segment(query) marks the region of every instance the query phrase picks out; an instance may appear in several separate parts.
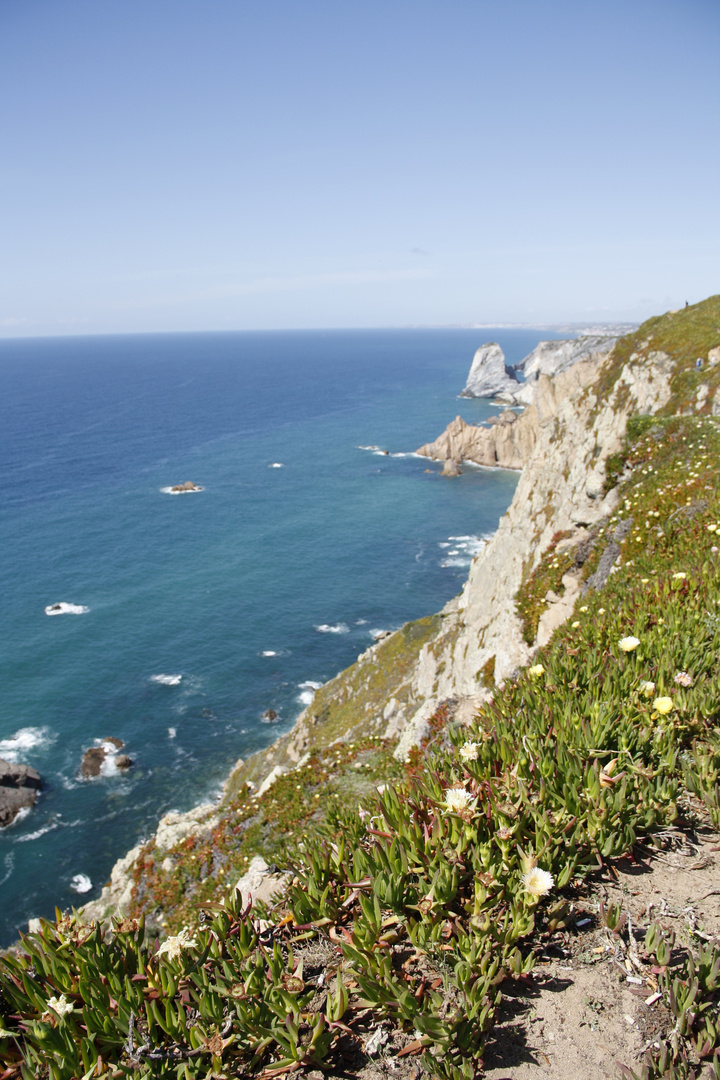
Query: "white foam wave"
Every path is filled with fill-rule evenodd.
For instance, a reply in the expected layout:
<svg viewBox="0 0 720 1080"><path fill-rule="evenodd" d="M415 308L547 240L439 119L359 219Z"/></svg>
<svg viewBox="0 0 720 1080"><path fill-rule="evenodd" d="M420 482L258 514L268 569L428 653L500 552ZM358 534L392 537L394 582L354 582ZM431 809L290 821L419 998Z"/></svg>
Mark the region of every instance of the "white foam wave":
<svg viewBox="0 0 720 1080"><path fill-rule="evenodd" d="M169 486L160 488L161 493L172 495L182 495L200 492L204 490L201 486L197 485L191 489L182 489L176 490L173 486Z"/></svg>
<svg viewBox="0 0 720 1080"><path fill-rule="evenodd" d="M488 541L489 537L472 535L450 536L446 542L441 542L437 545L444 550L444 557L440 564L442 568L453 567L460 567L465 568L469 567L472 561L483 549Z"/></svg>
<svg viewBox="0 0 720 1080"><path fill-rule="evenodd" d="M365 625L369 622L368 621L367 619L359 618L361 619L357 619L355 625L360 626Z"/></svg>
<svg viewBox="0 0 720 1080"><path fill-rule="evenodd" d="M87 613L90 609L86 606L64 602L60 602L46 606L44 610L46 615L53 616L64 614L70 614L79 615Z"/></svg>
<svg viewBox="0 0 720 1080"><path fill-rule="evenodd" d="M339 623L334 625L328 624L322 624L315 626L316 631L321 633L344 634L349 632L349 627L344 623Z"/></svg>
<svg viewBox="0 0 720 1080"><path fill-rule="evenodd" d="M278 655L277 651L273 650L263 650L260 655L263 657L273 657Z"/></svg>
<svg viewBox="0 0 720 1080"><path fill-rule="evenodd" d="M0 886L2 886L12 875L14 868L15 856L12 851L5 855L4 864L6 871L5 875L0 880Z"/></svg>
<svg viewBox="0 0 720 1080"><path fill-rule="evenodd" d="M177 729L174 727L168 727L168 736L171 740L176 738L177 733Z"/></svg>
<svg viewBox="0 0 720 1080"><path fill-rule="evenodd" d="M51 729L47 727L24 727L15 732L10 738L0 740L0 756L11 762L16 762L19 756L48 745L54 740L54 735Z"/></svg>
<svg viewBox="0 0 720 1080"><path fill-rule="evenodd" d="M178 685L182 679L182 674L158 674L150 677L149 681L164 685L173 686Z"/></svg>
<svg viewBox="0 0 720 1080"><path fill-rule="evenodd" d="M284 467L284 463L276 462L272 463L267 467L272 468L276 468L274 469L282 468Z"/></svg>
<svg viewBox="0 0 720 1080"><path fill-rule="evenodd" d="M56 821L42 827L35 831L15 838L15 842L18 843L32 841L40 838L44 835L58 828L60 824ZM14 820L17 822L17 818Z"/></svg>
<svg viewBox="0 0 720 1080"><path fill-rule="evenodd" d="M75 874L72 879L69 887L74 891L81 894L89 892L92 888L92 881L86 874Z"/></svg>
<svg viewBox="0 0 720 1080"><path fill-rule="evenodd" d="M309 680L299 684L298 688L301 692L299 695L297 700L302 704L306 706L312 704L316 691L323 685L321 683Z"/></svg>

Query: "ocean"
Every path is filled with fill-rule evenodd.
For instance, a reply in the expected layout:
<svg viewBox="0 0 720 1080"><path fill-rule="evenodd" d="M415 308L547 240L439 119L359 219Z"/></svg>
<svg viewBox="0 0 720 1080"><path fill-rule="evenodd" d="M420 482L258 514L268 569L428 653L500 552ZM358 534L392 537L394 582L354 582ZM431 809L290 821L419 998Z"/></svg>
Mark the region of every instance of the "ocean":
<svg viewBox="0 0 720 1080"><path fill-rule="evenodd" d="M0 458L2 465L0 657L0 757L33 765L45 783L36 807L0 834L0 946L9 944L30 919L98 896L116 858L153 831L161 814L215 799L231 766L289 729L317 686L350 664L373 641L373 634L438 610L463 585L472 556L492 533L513 496L517 475L468 467L458 479L442 479L439 465L413 455L418 446L437 437L456 413L476 423L498 411L489 402L459 399L474 351L484 340L499 340L510 363L518 362L546 333L519 329L221 333L8 340L0 342ZM78 777L83 751L111 736L122 740L134 766L87 781ZM167 489L190 480L203 490L177 496ZM53 603L71 606L53 618L44 613ZM278 713L276 723L264 723L267 709Z"/></svg>

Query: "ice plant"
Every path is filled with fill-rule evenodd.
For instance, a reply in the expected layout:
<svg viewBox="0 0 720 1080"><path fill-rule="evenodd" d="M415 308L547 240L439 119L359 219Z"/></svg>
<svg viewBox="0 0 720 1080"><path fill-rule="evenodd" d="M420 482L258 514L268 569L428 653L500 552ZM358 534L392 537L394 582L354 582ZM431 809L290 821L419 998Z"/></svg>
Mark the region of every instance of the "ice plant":
<svg viewBox="0 0 720 1080"><path fill-rule="evenodd" d="M445 806L449 812L465 815L471 813L475 807L475 799L463 788L453 788L445 790Z"/></svg>
<svg viewBox="0 0 720 1080"><path fill-rule="evenodd" d="M639 646L640 640L636 637L632 636L628 636L621 639L618 643L619 648L626 653L634 651Z"/></svg>
<svg viewBox="0 0 720 1080"><path fill-rule="evenodd" d="M674 679L675 683L686 688L692 686L693 680L689 673L681 671L675 674Z"/></svg>
<svg viewBox="0 0 720 1080"><path fill-rule="evenodd" d="M537 867L533 867L522 875L521 881L524 888L536 901L543 897L552 889L554 882L554 878L549 872Z"/></svg>
<svg viewBox="0 0 720 1080"><path fill-rule="evenodd" d="M179 932L177 936L171 936L159 947L157 955L166 955L171 959L177 959L182 954L183 950L192 947L197 947L197 943L196 939L190 937L187 928L182 928Z"/></svg>
<svg viewBox="0 0 720 1080"><path fill-rule="evenodd" d="M672 575L673 580L682 580L686 579L687 576L685 572L677 572Z"/></svg>
<svg viewBox="0 0 720 1080"><path fill-rule="evenodd" d="M544 674L545 670L542 664L537 664L528 668L528 675L532 678L538 678Z"/></svg>
<svg viewBox="0 0 720 1080"><path fill-rule="evenodd" d="M654 694L656 686L655 682L648 680L644 680L639 683L638 690L644 696L649 698Z"/></svg>
<svg viewBox="0 0 720 1080"><path fill-rule="evenodd" d="M459 749L459 756L464 761L473 761L478 759L478 751L479 743L471 741L466 741Z"/></svg>
<svg viewBox="0 0 720 1080"><path fill-rule="evenodd" d="M61 1019L73 1011L73 1005L68 1002L64 994L58 998L54 996L48 999L47 1004L48 1010L52 1010ZM44 1014L49 1016L49 1013Z"/></svg>
<svg viewBox="0 0 720 1080"><path fill-rule="evenodd" d="M673 701L670 697L664 696L656 698L653 702L653 707L658 714L663 715L668 714L673 708Z"/></svg>

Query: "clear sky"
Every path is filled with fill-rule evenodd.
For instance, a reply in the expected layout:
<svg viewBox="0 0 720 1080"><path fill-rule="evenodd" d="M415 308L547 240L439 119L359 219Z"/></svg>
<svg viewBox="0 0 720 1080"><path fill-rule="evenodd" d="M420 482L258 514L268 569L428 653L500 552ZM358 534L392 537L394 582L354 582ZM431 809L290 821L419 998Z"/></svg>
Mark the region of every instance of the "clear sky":
<svg viewBox="0 0 720 1080"><path fill-rule="evenodd" d="M720 291L720 0L140 0L0 0L0 335L150 331L634 320Z"/></svg>

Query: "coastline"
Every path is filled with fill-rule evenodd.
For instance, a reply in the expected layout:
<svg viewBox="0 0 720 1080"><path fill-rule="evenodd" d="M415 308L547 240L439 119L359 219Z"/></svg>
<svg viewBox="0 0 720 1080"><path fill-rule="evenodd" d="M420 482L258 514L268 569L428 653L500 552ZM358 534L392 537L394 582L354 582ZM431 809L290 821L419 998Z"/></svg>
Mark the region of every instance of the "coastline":
<svg viewBox="0 0 720 1080"><path fill-rule="evenodd" d="M210 836L232 798L248 794L258 800L284 775L302 769L314 753L365 738L382 738L394 745L394 757L403 762L428 735L433 716L443 707L450 718L468 721L493 692L528 662L573 610L581 589L581 564L563 575L557 590L536 599L541 612L530 640L516 598L559 533L566 550L573 550L592 539L596 524L614 514L620 499L616 486L606 484L606 464L621 447L630 415L659 413L675 407L678 358L651 346L638 332L621 341L611 353L585 357L559 375L538 377L536 399L511 426L513 454L522 455L522 473L512 502L491 539L473 561L463 589L437 613L407 624L360 654L356 662L319 688L290 730L246 760L238 760L225 781L221 801L163 817L154 836L118 860L100 897L84 906L84 916L104 920L114 913L126 913L144 851L152 850L154 859L193 837ZM481 430L464 424L465 441L454 447L462 458L472 459L479 432L494 438L501 425ZM418 452L442 461L449 432ZM709 401L706 392L699 397L699 412Z"/></svg>

